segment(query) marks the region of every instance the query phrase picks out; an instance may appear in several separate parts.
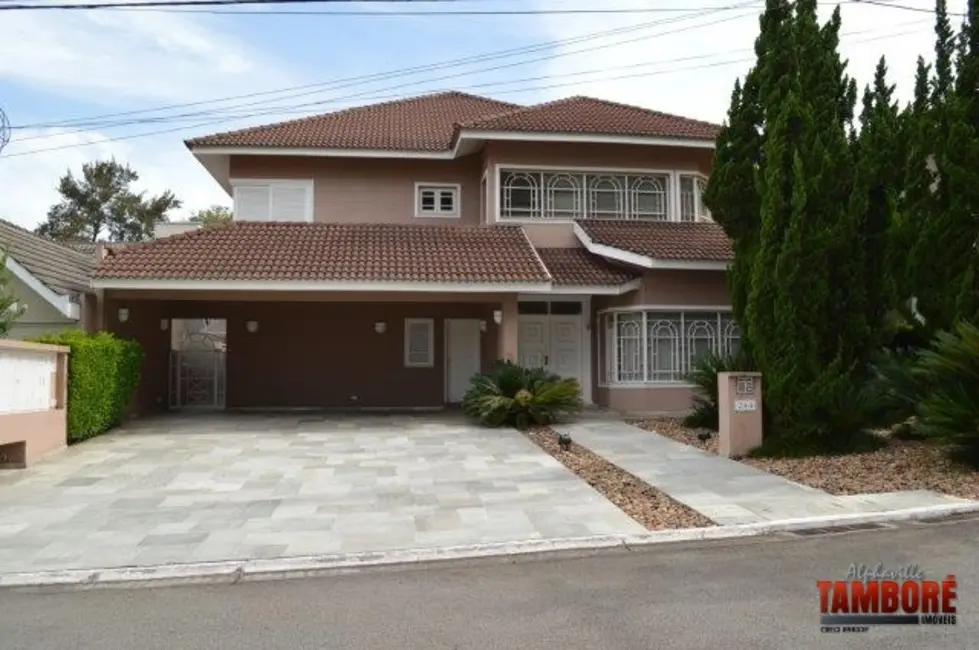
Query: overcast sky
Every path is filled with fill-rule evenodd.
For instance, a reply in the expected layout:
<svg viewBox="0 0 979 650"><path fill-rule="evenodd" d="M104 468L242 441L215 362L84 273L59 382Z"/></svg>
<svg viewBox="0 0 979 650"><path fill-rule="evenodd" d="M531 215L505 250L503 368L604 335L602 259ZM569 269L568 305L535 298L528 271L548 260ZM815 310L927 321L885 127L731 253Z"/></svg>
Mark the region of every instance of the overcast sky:
<svg viewBox="0 0 979 650"><path fill-rule="evenodd" d="M523 103L586 94L718 122L723 121L733 82L749 68L761 1L707 0L461 0L454 2L400 4L343 2L341 10L368 12L357 16L275 15L257 8L258 15L133 10L0 12L0 103L13 126L12 141L0 155L0 217L31 228L43 220L48 207L57 200L56 181L68 169L78 171L84 162L112 156L131 165L141 176L139 189L154 193L170 188L185 202L185 211L231 201L183 146L184 138L390 98L446 89L463 90ZM932 57L933 14L851 2L843 2L843 51L861 85L870 79L879 56L885 55L902 99L909 98L916 56ZM675 10L648 13L394 16L389 11L491 11L596 8ZM362 77L538 45L538 49L493 59L366 80ZM333 5L285 5L278 9L325 12L339 9ZM929 10L934 4L920 0L901 0L898 4ZM951 0L950 12L963 12L966 0ZM823 3L824 19L837 3ZM744 7L720 12L715 8L732 5ZM225 99L253 93L266 94L238 99Z"/></svg>

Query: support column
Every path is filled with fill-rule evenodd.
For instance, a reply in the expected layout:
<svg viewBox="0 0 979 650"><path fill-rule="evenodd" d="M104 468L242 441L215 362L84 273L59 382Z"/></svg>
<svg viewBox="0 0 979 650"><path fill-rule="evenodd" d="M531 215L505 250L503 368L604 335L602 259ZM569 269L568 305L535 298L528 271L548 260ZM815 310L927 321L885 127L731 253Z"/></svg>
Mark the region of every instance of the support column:
<svg viewBox="0 0 979 650"><path fill-rule="evenodd" d="M501 316L500 322L497 326L498 340L498 348L497 355L498 359L507 360L516 363L518 359L519 327L518 300L515 294L506 298L499 304L499 312Z"/></svg>

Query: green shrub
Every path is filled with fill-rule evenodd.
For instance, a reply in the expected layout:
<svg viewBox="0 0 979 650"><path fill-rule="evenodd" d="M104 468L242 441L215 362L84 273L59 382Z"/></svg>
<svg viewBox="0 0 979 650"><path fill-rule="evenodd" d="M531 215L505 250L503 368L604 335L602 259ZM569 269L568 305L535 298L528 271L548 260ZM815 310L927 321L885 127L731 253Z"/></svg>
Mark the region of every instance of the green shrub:
<svg viewBox="0 0 979 650"><path fill-rule="evenodd" d="M718 355L712 352L698 360L693 371L687 376L687 381L694 386L695 394L691 411L684 420L684 425L693 428L706 428L716 431L719 426L718 393L718 382L717 373L722 372L751 371L755 369L753 362L745 352L740 351L734 354Z"/></svg>
<svg viewBox="0 0 979 650"><path fill-rule="evenodd" d="M532 425L547 425L568 414L580 411L582 407L581 390L578 380L559 377L543 370L526 368L508 361L499 361L491 373L476 375L463 400L463 409L467 415L490 427L511 426L523 429Z"/></svg>
<svg viewBox="0 0 979 650"><path fill-rule="evenodd" d="M917 429L924 436L937 441L975 450L979 449L979 328L969 323L959 323L953 332L940 332L929 348L921 351L911 372L914 382L925 387L917 407L918 418Z"/></svg>
<svg viewBox="0 0 979 650"><path fill-rule="evenodd" d="M122 422L128 405L138 382L143 352L139 345L133 341L117 338L106 332L91 334L75 330L67 330L56 334L49 334L39 338L37 342L68 346L70 350L68 365L67 433L70 442L76 442L97 435Z"/></svg>

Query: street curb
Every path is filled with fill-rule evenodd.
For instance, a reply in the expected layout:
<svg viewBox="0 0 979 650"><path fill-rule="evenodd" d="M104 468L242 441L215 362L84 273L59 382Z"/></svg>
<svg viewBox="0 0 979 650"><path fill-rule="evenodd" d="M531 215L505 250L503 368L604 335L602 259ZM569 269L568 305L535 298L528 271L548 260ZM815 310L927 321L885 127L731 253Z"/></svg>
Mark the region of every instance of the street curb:
<svg viewBox="0 0 979 650"><path fill-rule="evenodd" d="M0 589L40 588L44 587L83 588L118 586L162 586L182 584L231 584L244 581L273 580L306 577L338 570L403 565L439 561L536 554L565 551L642 547L654 544L739 538L819 528L831 528L864 524L912 521L979 512L979 502L965 502L890 511L800 518L760 523L658 531L643 534L598 536L481 544L462 546L278 558L173 564L152 566L29 572L0 574Z"/></svg>

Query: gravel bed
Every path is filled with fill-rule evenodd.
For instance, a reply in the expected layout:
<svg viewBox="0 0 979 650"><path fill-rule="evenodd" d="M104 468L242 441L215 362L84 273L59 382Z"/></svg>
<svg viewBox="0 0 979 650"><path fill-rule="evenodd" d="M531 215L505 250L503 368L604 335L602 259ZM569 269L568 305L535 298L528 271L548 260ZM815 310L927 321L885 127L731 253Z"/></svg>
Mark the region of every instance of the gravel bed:
<svg viewBox="0 0 979 650"><path fill-rule="evenodd" d="M919 441L907 441L886 437L888 445L876 451L838 456L819 456L806 458L776 459L743 458L740 462L788 479L814 487L836 495L843 495L926 489L962 498L979 499L979 471L971 470L946 458L938 447ZM698 439L698 430L684 427L678 418L653 418L632 423L641 428L659 433L672 439L717 454L716 434L705 444Z"/></svg>
<svg viewBox="0 0 979 650"><path fill-rule="evenodd" d="M524 432L526 436L572 471L632 518L650 530L676 529L715 526L714 522L692 509L675 501L638 478L574 442L568 451L562 451L558 443L557 432L548 427L538 427Z"/></svg>

